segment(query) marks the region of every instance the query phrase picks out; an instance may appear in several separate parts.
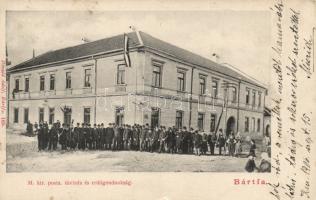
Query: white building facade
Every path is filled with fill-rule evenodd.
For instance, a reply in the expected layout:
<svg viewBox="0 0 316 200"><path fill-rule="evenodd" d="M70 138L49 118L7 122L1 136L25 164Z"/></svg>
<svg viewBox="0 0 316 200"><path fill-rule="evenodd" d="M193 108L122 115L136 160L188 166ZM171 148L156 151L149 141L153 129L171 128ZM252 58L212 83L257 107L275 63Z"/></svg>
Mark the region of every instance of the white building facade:
<svg viewBox="0 0 316 200"><path fill-rule="evenodd" d="M9 127L24 128L28 121L32 122L47 121L50 125L57 120L66 123L103 123L138 124L161 125L169 127L174 126L179 127L184 126L196 129L202 129L207 132L214 132L218 126L228 133L232 131L247 135L262 136L264 124L264 103L267 89L255 81L227 67L155 38L143 32L137 34L133 32L128 34L129 40L129 55L132 67L126 67L123 57L124 36L120 35L76 46L49 52L13 67L8 70L9 83L8 94L9 99L8 112Z"/></svg>

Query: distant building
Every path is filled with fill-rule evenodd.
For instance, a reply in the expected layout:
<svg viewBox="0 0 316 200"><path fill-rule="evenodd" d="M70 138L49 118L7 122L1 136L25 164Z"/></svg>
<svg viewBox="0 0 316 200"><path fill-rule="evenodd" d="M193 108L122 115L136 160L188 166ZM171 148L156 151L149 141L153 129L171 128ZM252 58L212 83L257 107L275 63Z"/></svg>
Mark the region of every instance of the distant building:
<svg viewBox="0 0 316 200"><path fill-rule="evenodd" d="M265 107L264 110L264 134L270 136L271 138L271 110L269 108Z"/></svg>
<svg viewBox="0 0 316 200"><path fill-rule="evenodd" d="M10 127L24 127L28 119L32 122L46 121L50 124L57 120L67 123L75 122L98 123L107 123L112 122L128 124L142 124L172 126L184 126L202 129L208 132L215 130L219 121L219 127L226 132L239 131L243 134L263 136L264 110L266 88L254 80L232 69L153 37L143 32L132 32L127 34L131 67L126 67L123 57L124 49L124 34L112 37L82 44L45 53L13 67L8 70L9 76L9 123ZM222 113L224 103L226 107Z"/></svg>

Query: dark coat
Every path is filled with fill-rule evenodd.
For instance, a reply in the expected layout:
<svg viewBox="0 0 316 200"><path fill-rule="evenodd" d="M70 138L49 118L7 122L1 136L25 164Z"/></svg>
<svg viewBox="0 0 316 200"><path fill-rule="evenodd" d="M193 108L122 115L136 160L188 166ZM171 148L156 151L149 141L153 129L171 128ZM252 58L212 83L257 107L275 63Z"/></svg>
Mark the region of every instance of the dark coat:
<svg viewBox="0 0 316 200"><path fill-rule="evenodd" d="M110 127L107 127L105 130L105 137L107 142L112 142L114 135L114 129Z"/></svg>
<svg viewBox="0 0 316 200"><path fill-rule="evenodd" d="M252 172L256 169L256 165L254 160L253 159L249 159L251 160L248 160L246 164L245 169L247 172Z"/></svg>

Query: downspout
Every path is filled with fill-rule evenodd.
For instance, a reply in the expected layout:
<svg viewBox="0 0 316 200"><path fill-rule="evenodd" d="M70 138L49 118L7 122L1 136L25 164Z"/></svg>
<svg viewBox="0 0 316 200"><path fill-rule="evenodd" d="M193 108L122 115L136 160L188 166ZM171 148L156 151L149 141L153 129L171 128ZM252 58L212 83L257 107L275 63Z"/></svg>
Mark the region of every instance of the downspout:
<svg viewBox="0 0 316 200"><path fill-rule="evenodd" d="M192 103L193 87L193 76L195 67L192 67L191 76L191 85L190 90L192 91L190 91L189 106L189 114L190 112L189 117L189 126L191 129L192 113Z"/></svg>
<svg viewBox="0 0 316 200"><path fill-rule="evenodd" d="M95 89L94 87L95 91L94 90L95 95L94 110L94 124L96 124L96 112L97 96L97 59L94 58L94 56L92 56L92 60L93 58L95 62L94 64L95 74Z"/></svg>
<svg viewBox="0 0 316 200"><path fill-rule="evenodd" d="M239 80L238 85L238 95L237 110L237 132L239 132L239 118L240 104L240 90L241 80Z"/></svg>

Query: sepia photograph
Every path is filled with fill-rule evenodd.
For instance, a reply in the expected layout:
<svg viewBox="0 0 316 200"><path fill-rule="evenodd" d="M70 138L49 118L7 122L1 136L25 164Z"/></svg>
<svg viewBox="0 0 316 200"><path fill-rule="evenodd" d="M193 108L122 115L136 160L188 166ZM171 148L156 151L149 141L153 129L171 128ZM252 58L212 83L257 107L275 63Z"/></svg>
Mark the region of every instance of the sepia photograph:
<svg viewBox="0 0 316 200"><path fill-rule="evenodd" d="M271 12L256 10L245 11L221 10L212 11L6 11L5 31L7 100L6 145L6 173L27 172L218 172L271 173L271 85Z"/></svg>

